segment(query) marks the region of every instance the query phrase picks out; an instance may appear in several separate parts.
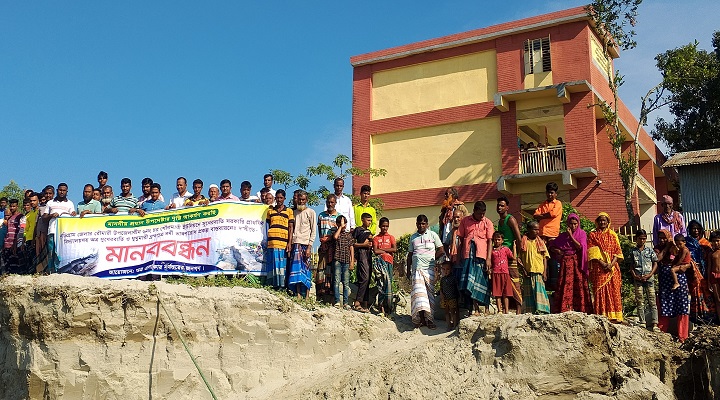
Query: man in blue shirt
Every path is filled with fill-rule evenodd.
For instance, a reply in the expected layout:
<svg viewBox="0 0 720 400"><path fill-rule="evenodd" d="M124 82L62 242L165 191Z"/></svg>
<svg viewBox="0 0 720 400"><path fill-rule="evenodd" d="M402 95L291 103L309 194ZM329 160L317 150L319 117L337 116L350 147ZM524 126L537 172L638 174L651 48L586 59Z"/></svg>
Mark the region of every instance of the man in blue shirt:
<svg viewBox="0 0 720 400"><path fill-rule="evenodd" d="M161 185L158 183L152 183L150 190L150 199L143 202L139 209L134 209L130 212L137 212L140 216L144 216L147 212L160 210L164 210L166 206L164 201L160 200L161 190Z"/></svg>

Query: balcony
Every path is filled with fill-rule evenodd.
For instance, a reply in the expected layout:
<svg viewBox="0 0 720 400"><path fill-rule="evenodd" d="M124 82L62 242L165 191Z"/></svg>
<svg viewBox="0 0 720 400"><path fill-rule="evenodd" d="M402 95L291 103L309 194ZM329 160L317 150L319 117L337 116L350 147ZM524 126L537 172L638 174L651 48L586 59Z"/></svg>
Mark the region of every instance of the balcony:
<svg viewBox="0 0 720 400"><path fill-rule="evenodd" d="M497 182L497 190L505 194L512 195L531 193L543 193L547 182L553 181L557 183L562 191L577 188L579 178L597 177L597 171L591 167L587 167L568 170L566 160L566 144L559 144L540 148L532 148L525 150L519 150L519 174L502 175Z"/></svg>
<svg viewBox="0 0 720 400"><path fill-rule="evenodd" d="M566 159L565 144L560 145L550 146L539 148L533 148L520 151L519 170L520 174L530 174L554 171L566 170Z"/></svg>

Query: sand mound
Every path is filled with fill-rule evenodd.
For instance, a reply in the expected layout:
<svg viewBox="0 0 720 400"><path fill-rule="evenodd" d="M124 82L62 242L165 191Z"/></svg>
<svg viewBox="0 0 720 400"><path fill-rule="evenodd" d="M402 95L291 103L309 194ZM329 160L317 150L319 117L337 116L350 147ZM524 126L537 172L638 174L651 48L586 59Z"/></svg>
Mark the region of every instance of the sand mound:
<svg viewBox="0 0 720 400"><path fill-rule="evenodd" d="M670 399L708 392L714 383L692 388L687 384L696 378L687 361L701 359L678 347L669 335L652 333L641 329L610 324L603 318L576 313L545 316L494 316L464 319L456 332L411 330L408 316L400 315L394 322L381 317L325 307L310 311L261 289L233 288L193 288L159 282L111 281L65 275L42 277L4 277L0 282L0 348L2 381L0 398L67 399L210 399L210 395L171 322L172 318L218 398L294 398L435 399L446 398L531 399L554 398L581 399ZM169 319L158 300L158 293L168 313Z"/></svg>

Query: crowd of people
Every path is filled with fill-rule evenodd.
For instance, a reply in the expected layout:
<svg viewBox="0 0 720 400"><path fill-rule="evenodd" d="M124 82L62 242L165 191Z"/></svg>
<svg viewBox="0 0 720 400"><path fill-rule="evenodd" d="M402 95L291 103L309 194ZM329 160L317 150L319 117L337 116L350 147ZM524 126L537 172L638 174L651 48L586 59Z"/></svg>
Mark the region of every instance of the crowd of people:
<svg viewBox="0 0 720 400"><path fill-rule="evenodd" d="M434 320L436 281L439 275L439 298L450 330L457 325L463 308L469 316L486 314L493 299L498 312L545 314L573 311L602 315L614 322L623 323L621 267L628 268L633 278L639 323L651 330L669 331L671 318L678 323L675 329L680 340L688 337L689 323L720 323L720 231L712 232L707 240L701 223L691 220L686 227L682 214L674 210L672 197L662 196L663 211L654 218L652 246L647 245L648 234L643 229L636 232L630 259L626 260L617 234L611 228L611 216L601 211L595 220L595 229L587 234L581 227L581 218L573 212L566 216L565 229L561 231L563 205L557 198L558 186L552 182L546 185L546 198L523 227L510 213L510 200L504 196L497 199L496 209L500 218L495 224L486 217L487 205L482 201L474 202L472 212L467 209L454 188L447 189L438 221L439 234L430 229L427 215L416 216L417 231L410 236L405 264L398 269L398 275L411 281L411 318L415 327L437 328ZM205 198L202 179L193 180L191 193L183 176L176 180L176 192L165 202L160 185L149 178L142 179L142 197L133 197L131 179L122 178L118 196L107 183L107 173L100 171L97 187L88 183L77 206L67 198L68 185L47 186L40 192L27 190L20 209L18 199L0 199L0 211L4 213L2 225L2 272L20 273L53 272L57 266L53 223L58 216L115 213L143 214L150 211L208 204L224 200L266 203L264 253L265 284L300 296L307 296L314 285L317 297L331 296L336 307L367 313L373 305L382 314L394 312L393 287L396 241L389 233L390 219L380 218L369 202L371 187L361 186L358 205L343 193L344 179L333 180L334 193L327 195L324 211L317 213L307 205L309 195L303 190L294 191L290 206L285 206L286 192L273 189L273 175L265 175L262 189L253 196L250 181L241 182L240 197L233 195L231 182L225 178L219 185L211 184ZM357 268L357 289L354 302L350 303L350 271ZM310 262L316 235L320 242L316 266ZM377 299L370 299L370 281L374 278L378 292Z"/></svg>
<svg viewBox="0 0 720 400"><path fill-rule="evenodd" d="M417 325L435 326L432 320L434 268L421 258L416 249L424 244L426 257L443 260L440 296L450 329L457 324L459 305L478 316L495 297L498 312L509 312L543 314L573 311L602 315L619 324L624 321L622 297L622 268L628 268L633 280L637 307L638 323L651 330L668 332L671 321L676 321L675 331L680 341L687 338L690 319L697 324L720 323L720 231L712 232L707 240L702 224L692 220L686 227L681 214L673 209L673 199L665 194L661 200L663 211L654 218L652 247L647 244L649 234L640 228L635 234L635 244L630 251L632 258L626 261L617 233L611 229L611 218L606 212L600 212L595 220L595 229L587 234L581 227L581 218L573 212L566 216L566 229L561 233L562 204L557 198L558 185L551 182L546 185L546 200L539 205L530 221L525 224L525 233L521 234L520 224L508 211L510 203L506 196L497 199L497 230L485 216L486 206L484 202L476 202L470 215L453 189L448 189L440 218L440 236L427 231L427 217L419 216L417 222L418 231L411 239L411 252L408 256L408 274L412 274L413 285L412 304L413 322ZM549 274L555 270L557 279L550 279ZM436 254L428 255L427 249L435 250Z"/></svg>
<svg viewBox="0 0 720 400"><path fill-rule="evenodd" d="M273 176L267 173L263 178L263 188L254 195L250 181L243 181L240 186L240 196L233 195L231 180L223 179L219 184L208 185L207 197L203 194L204 182L200 179L195 179L192 183L192 192L188 191L188 180L184 177L177 178L175 187L177 191L167 200L163 197L161 185L146 176L141 182L142 195L138 198L132 194L132 180L124 177L120 182L120 193L116 195L112 186L108 185L108 174L101 170L97 177L97 186L88 183L83 187L82 200L76 204L67 197L69 185L61 183L55 187L48 185L38 192L31 189L25 190L22 200L16 199L0 198L0 214L3 218L0 228L0 241L3 245L0 260L0 270L4 273L34 273L55 272L59 263L55 249L56 218L60 216L75 216L82 218L91 214L133 214L144 216L146 212L209 204L214 202L231 201L241 201L271 204L276 204L276 191L273 187Z"/></svg>

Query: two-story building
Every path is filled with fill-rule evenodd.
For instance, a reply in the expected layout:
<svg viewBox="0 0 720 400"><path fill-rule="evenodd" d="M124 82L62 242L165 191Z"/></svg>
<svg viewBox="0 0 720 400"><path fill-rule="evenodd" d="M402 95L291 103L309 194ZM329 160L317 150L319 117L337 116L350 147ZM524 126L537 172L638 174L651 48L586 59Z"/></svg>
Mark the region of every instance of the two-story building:
<svg viewBox="0 0 720 400"><path fill-rule="evenodd" d="M600 99L612 100L605 70L610 61L604 57L598 37L584 8L580 7L351 57L353 70L352 137L352 159L357 168L385 168L388 175L375 178L359 177L353 178L353 191L358 194L361 184L371 184L374 195L381 197L385 205L384 214L391 219L391 232L398 235L414 231L417 214L426 214L432 223L436 223L446 187L456 187L470 210L474 201L483 200L488 204L488 216L496 221L495 200L500 194L509 197L513 214L520 218L520 211L531 214L544 197L545 183L553 181L560 185L559 199L572 204L583 214L593 218L599 211L609 212L615 225L627 222L622 184L608 138L602 113L595 104ZM656 210L656 199L668 191L663 169L664 157L646 132L641 129L638 189L634 197L637 222L648 227ZM632 142L639 122L621 101L618 112L628 145Z"/></svg>

